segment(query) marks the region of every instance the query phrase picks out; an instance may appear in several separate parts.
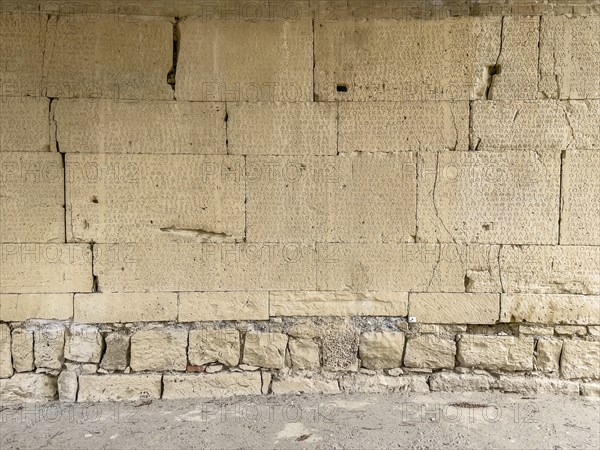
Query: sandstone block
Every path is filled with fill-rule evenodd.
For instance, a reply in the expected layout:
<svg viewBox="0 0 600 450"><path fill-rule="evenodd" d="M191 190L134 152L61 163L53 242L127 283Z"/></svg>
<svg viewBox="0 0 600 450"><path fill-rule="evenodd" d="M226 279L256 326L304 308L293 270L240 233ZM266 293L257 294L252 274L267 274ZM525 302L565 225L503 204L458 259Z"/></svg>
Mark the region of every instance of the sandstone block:
<svg viewBox="0 0 600 450"><path fill-rule="evenodd" d="M38 368L61 370L64 360L65 329L61 323L47 323L36 327L34 331L34 344L35 366Z"/></svg>
<svg viewBox="0 0 600 450"><path fill-rule="evenodd" d="M75 324L71 326L67 335L65 346L65 358L71 361L86 363L99 363L102 354L103 346L103 339L97 327Z"/></svg>
<svg viewBox="0 0 600 450"><path fill-rule="evenodd" d="M187 330L181 329L175 329L163 328L137 331L131 336L131 369L136 372L145 370L154 371L184 371L187 366L187 358L186 351L188 339L188 334Z"/></svg>
<svg viewBox="0 0 600 450"><path fill-rule="evenodd" d="M291 363L291 367L298 370L313 369L320 367L320 354L319 345L311 339L290 339L288 346Z"/></svg>
<svg viewBox="0 0 600 450"><path fill-rule="evenodd" d="M311 22L309 15L294 21L276 20L249 22L206 21L199 18L189 18L179 23L180 38L176 79L176 96L178 100L221 101L282 101L287 102L312 101L312 56L313 52Z"/></svg>
<svg viewBox="0 0 600 450"><path fill-rule="evenodd" d="M400 367L402 364L402 357L404 350L405 337L404 333L384 332L368 332L360 335L359 355L363 367L370 369L379 369Z"/></svg>
<svg viewBox="0 0 600 450"><path fill-rule="evenodd" d="M583 336L587 334L587 329L585 326L567 325L558 325L554 327L555 333L559 335L566 335L571 336L576 335Z"/></svg>
<svg viewBox="0 0 600 450"><path fill-rule="evenodd" d="M579 324L583 325L600 324L600 296L596 295L541 294L502 294L501 299L501 322L526 322L548 324Z"/></svg>
<svg viewBox="0 0 600 450"><path fill-rule="evenodd" d="M464 151L468 149L469 108L467 101L453 102L427 102L351 102L339 104L339 116L338 151L343 152L373 152L434 151L445 149Z"/></svg>
<svg viewBox="0 0 600 450"><path fill-rule="evenodd" d="M498 294L448 293L411 293L409 299L409 316L415 317L418 323L428 323L483 324L493 324L498 322L500 303Z"/></svg>
<svg viewBox="0 0 600 450"><path fill-rule="evenodd" d="M129 366L130 344L130 335L124 332L117 331L108 334L105 339L106 343L106 348L99 367L110 372L115 371L124 371Z"/></svg>
<svg viewBox="0 0 600 450"><path fill-rule="evenodd" d="M68 370L63 370L60 374L57 379L57 384L59 400L62 402L75 402L77 398L78 384L78 377L76 372Z"/></svg>
<svg viewBox="0 0 600 450"><path fill-rule="evenodd" d="M489 370L503 370L508 371L533 370L533 363L534 341L532 337L526 337L518 338L511 336L477 335L465 335L462 339L458 341L458 350L457 359L460 365L464 367L470 367Z"/></svg>
<svg viewBox="0 0 600 450"><path fill-rule="evenodd" d="M537 325L519 324L519 334L530 335L544 336L548 335L552 336L554 333L554 327L550 326L541 326Z"/></svg>
<svg viewBox="0 0 600 450"><path fill-rule="evenodd" d="M62 242L64 238L64 186L62 162L60 154L56 153L13 153L1 152L0 157L0 165L2 172L0 179L0 190L2 194L2 202L0 202L0 242Z"/></svg>
<svg viewBox="0 0 600 450"><path fill-rule="evenodd" d="M75 294L74 305L74 313L75 321L81 323L109 323L130 322L175 321L177 317L177 293L139 293L105 293Z"/></svg>
<svg viewBox="0 0 600 450"><path fill-rule="evenodd" d="M286 377L286 378L274 380L272 384L272 393L276 395L288 395L311 394L335 394L340 393L340 389L337 380L326 380L301 377Z"/></svg>
<svg viewBox="0 0 600 450"><path fill-rule="evenodd" d="M152 153L175 154L225 154L225 105L221 103L133 101L126 101L75 99L61 99L56 102L54 117L57 124L58 138L61 152L104 153Z"/></svg>
<svg viewBox="0 0 600 450"><path fill-rule="evenodd" d="M500 375L500 376L493 387L507 393L517 393L526 395L537 394L554 394L579 395L579 383L570 381L544 378L535 378L519 377Z"/></svg>
<svg viewBox="0 0 600 450"><path fill-rule="evenodd" d="M415 233L416 169L413 153L389 154L376 154L356 153L336 156L290 156L286 157L262 156L247 157L247 233L249 242L409 242L413 242Z"/></svg>
<svg viewBox="0 0 600 450"><path fill-rule="evenodd" d="M579 378L587 378L596 379L600 378L600 364L597 363L600 361L600 342L576 340L572 340L563 342L563 347L560 364L561 368L561 373L563 377L568 379Z"/></svg>
<svg viewBox="0 0 600 450"><path fill-rule="evenodd" d="M46 97L3 97L0 101L0 152L41 152L50 150L50 134L49 101ZM3 160L3 171L6 170Z"/></svg>
<svg viewBox="0 0 600 450"><path fill-rule="evenodd" d="M162 399L207 398L226 397L240 395L261 395L261 374L258 372L228 372L206 375L164 375L164 389Z"/></svg>
<svg viewBox="0 0 600 450"><path fill-rule="evenodd" d="M245 338L245 342L243 352L243 363L265 368L282 369L285 364L285 356L288 339L287 335L282 333L267 333L247 332Z"/></svg>
<svg viewBox="0 0 600 450"><path fill-rule="evenodd" d="M561 352L562 352L563 342L559 340L551 339L541 339L537 341L536 351L536 355L534 363L536 369L545 372L557 372L559 368Z"/></svg>
<svg viewBox="0 0 600 450"><path fill-rule="evenodd" d="M460 242L512 244L556 244L558 235L560 184L560 152L545 152L540 155L534 152L504 152L443 152L421 155L419 170L418 239L427 242Z"/></svg>
<svg viewBox="0 0 600 450"><path fill-rule="evenodd" d="M242 156L210 155L151 155L79 154L71 153L66 156L67 196L67 217L71 218L67 230L68 242L94 241L99 242L135 242L152 241L199 242L241 239L244 233L244 162Z"/></svg>
<svg viewBox="0 0 600 450"><path fill-rule="evenodd" d="M386 316L406 316L408 312L408 293L402 292L373 292L359 293L315 291L271 291L269 295L270 301L270 312L271 316Z"/></svg>
<svg viewBox="0 0 600 450"><path fill-rule="evenodd" d="M594 397L600 397L600 383L596 383L590 382L592 383L581 383L580 387L581 389L581 395L585 396Z"/></svg>
<svg viewBox="0 0 600 450"><path fill-rule="evenodd" d="M130 374L124 375L121 374L117 375L83 375L79 376L79 389L77 401L82 402L125 401L134 401L144 398L157 399L161 397L161 380L162 376L158 374Z"/></svg>
<svg viewBox="0 0 600 450"><path fill-rule="evenodd" d="M228 105L228 121L227 128L228 148L229 154L262 155L335 155L337 151L337 109L334 103L303 102L281 103L259 103L243 102Z"/></svg>
<svg viewBox="0 0 600 450"><path fill-rule="evenodd" d="M222 320L269 320L269 298L267 292L181 292L179 295L179 322L209 321Z"/></svg>
<svg viewBox="0 0 600 450"><path fill-rule="evenodd" d="M489 391L495 382L495 378L488 374L460 373L444 371L432 374L430 378L431 391L463 392L461 391Z"/></svg>
<svg viewBox="0 0 600 450"><path fill-rule="evenodd" d="M357 372L359 366L359 361L357 357L359 349L359 334L352 324L346 321L333 320L322 325L321 337L322 341L322 361L324 370Z"/></svg>
<svg viewBox="0 0 600 450"><path fill-rule="evenodd" d="M13 330L12 335L11 349L12 351L12 362L15 372L27 372L35 370L34 361L34 334L32 330L18 328Z"/></svg>
<svg viewBox="0 0 600 450"><path fill-rule="evenodd" d="M55 377L43 374L31 374L19 373L8 379L0 379L0 401L3 403L31 403L51 401L57 399L57 382Z"/></svg>
<svg viewBox="0 0 600 450"><path fill-rule="evenodd" d="M11 331L8 324L0 323L0 378L10 378L13 374L13 367L11 351Z"/></svg>
<svg viewBox="0 0 600 450"><path fill-rule="evenodd" d="M444 368L450 369L454 368L455 363L456 345L454 340L447 339L433 335L420 335L408 339L406 345L406 351L404 357L404 365L408 367L419 368L441 369Z"/></svg>
<svg viewBox="0 0 600 450"><path fill-rule="evenodd" d="M66 320L73 318L73 294L0 294L0 320L11 322L19 322L31 319Z"/></svg>
<svg viewBox="0 0 600 450"><path fill-rule="evenodd" d="M429 389L426 377L421 375L389 376L383 375L352 374L343 376L340 381L341 385L341 391L349 393L368 393L391 392L405 392L428 393Z"/></svg>
<svg viewBox="0 0 600 450"><path fill-rule="evenodd" d="M216 362L221 363L227 366L237 366L240 361L240 336L238 330L224 328L222 329L211 329L191 330L189 333L189 339L188 356L190 364L198 366Z"/></svg>

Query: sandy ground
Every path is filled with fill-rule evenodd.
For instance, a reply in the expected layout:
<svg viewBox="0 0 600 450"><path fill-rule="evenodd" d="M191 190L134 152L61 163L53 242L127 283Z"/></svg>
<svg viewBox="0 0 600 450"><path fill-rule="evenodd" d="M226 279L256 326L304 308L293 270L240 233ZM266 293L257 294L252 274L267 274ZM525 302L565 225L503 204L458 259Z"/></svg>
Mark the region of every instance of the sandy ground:
<svg viewBox="0 0 600 450"><path fill-rule="evenodd" d="M65 449L147 449L200 448L204 449L283 448L371 449L380 448L441 449L451 448L471 449L600 449L600 402L596 399L580 397L544 396L527 397L516 395L485 393L452 394L448 393L426 394L395 393L324 396L282 396L240 397L225 400L143 401L134 403L64 404L60 403L5 407L2 411L0 446L1 450L40 448Z"/></svg>

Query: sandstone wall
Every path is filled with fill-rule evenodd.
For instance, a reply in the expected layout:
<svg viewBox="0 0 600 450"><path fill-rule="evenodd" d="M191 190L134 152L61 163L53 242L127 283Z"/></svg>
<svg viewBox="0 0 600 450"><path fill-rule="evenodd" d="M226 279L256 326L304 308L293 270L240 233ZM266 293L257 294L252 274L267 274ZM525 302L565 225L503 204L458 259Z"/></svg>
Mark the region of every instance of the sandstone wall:
<svg viewBox="0 0 600 450"><path fill-rule="evenodd" d="M468 390L596 395L600 392L600 9L599 1L418 2L308 1L287 2L98 2L84 12L81 3L0 1L0 401L88 401L202 397L279 393Z"/></svg>

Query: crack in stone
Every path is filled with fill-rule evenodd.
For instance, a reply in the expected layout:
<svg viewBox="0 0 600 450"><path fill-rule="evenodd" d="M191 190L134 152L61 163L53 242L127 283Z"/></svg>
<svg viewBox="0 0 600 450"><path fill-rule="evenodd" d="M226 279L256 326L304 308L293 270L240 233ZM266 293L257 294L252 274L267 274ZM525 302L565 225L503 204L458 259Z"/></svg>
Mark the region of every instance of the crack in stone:
<svg viewBox="0 0 600 450"><path fill-rule="evenodd" d="M485 94L485 99L490 101L490 92L493 86L494 77L500 73L499 68L500 70L499 62L502 52L503 48L504 36L504 16L502 16L500 26L500 42L498 54L496 58L495 64L492 66L488 66L488 83L487 88Z"/></svg>
<svg viewBox="0 0 600 450"><path fill-rule="evenodd" d="M436 155L436 165L434 179L434 183L432 193L432 203L436 217L444 229L450 237L455 244L456 242L455 238L446 226L444 222L440 217L439 211L437 207L436 198L436 191L438 179L439 165L439 159L440 153L439 155L439 151Z"/></svg>
<svg viewBox="0 0 600 450"><path fill-rule="evenodd" d="M230 237L232 236L223 232L216 232L208 230L200 229L179 228L172 226L168 227L160 228L160 231L174 234L184 236L188 236L208 238L213 237Z"/></svg>
<svg viewBox="0 0 600 450"><path fill-rule="evenodd" d="M563 112L568 128L569 126L570 134L570 138L568 143L567 144L566 148L570 148L572 144L575 139L574 129L573 129L567 109L564 104L564 103L560 101L561 100L557 101L559 107Z"/></svg>

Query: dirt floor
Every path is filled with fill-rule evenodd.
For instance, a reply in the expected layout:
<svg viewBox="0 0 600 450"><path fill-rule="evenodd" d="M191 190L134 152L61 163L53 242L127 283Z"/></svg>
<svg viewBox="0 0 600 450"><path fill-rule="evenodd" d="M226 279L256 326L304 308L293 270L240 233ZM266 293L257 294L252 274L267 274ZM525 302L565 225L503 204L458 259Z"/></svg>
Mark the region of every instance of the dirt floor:
<svg viewBox="0 0 600 450"><path fill-rule="evenodd" d="M324 396L279 396L245 397L215 401L142 401L134 403L64 404L60 403L5 407L2 411L0 446L1 450L40 448L65 449L148 449L195 448L209 449L284 448L370 449L383 448L438 449L452 448L467 449L595 449L600 448L600 402L596 399L582 397L542 396L527 397L516 395L485 393L452 394L448 393L426 394L397 393Z"/></svg>

